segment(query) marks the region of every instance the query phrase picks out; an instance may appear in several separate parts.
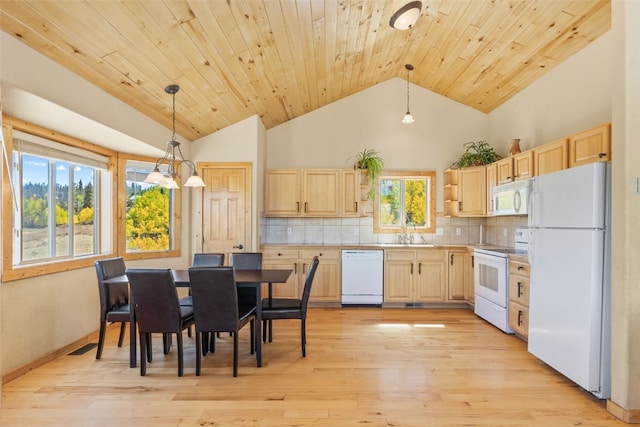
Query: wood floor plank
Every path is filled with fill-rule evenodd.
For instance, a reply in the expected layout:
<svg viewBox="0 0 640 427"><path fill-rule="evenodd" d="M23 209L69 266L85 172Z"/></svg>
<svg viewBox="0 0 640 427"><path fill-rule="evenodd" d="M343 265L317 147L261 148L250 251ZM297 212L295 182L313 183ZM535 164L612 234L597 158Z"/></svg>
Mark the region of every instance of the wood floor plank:
<svg viewBox="0 0 640 427"><path fill-rule="evenodd" d="M117 328L110 328L101 361L96 359L94 350L78 356L63 356L4 385L0 411L0 426L180 426L339 426L398 427L429 426L625 426L606 410L604 402L595 398L527 352L526 343L493 327L465 309L309 308L307 358L301 358L299 322L287 320L274 322L274 341L263 346L263 368L255 368L255 357L249 354L248 328L240 334L239 377L232 378L232 338L223 335L217 340L216 353L203 358L202 376L195 377L195 340L185 336L185 375L178 378L175 346L167 356L162 354L160 337L154 339L154 361L148 365L147 376L141 377L138 369L128 368L128 347L117 348Z"/></svg>

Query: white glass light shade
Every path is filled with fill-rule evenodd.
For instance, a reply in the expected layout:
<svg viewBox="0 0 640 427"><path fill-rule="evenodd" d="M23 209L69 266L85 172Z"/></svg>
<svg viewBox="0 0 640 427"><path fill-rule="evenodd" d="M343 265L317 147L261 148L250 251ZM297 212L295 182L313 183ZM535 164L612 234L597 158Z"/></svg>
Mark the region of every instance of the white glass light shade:
<svg viewBox="0 0 640 427"><path fill-rule="evenodd" d="M164 186L169 189L180 189L180 188L176 182L172 177L168 177Z"/></svg>
<svg viewBox="0 0 640 427"><path fill-rule="evenodd" d="M166 177L163 176L158 167L157 167L145 178L144 183L155 184L164 185L167 181Z"/></svg>
<svg viewBox="0 0 640 427"><path fill-rule="evenodd" d="M392 27L398 30L405 30L411 28L415 23L420 15L422 3L419 1L413 1L406 4L395 13L391 18L389 24Z"/></svg>
<svg viewBox="0 0 640 427"><path fill-rule="evenodd" d="M415 120L409 112L407 112L403 118L402 121L403 124L409 124L414 123Z"/></svg>
<svg viewBox="0 0 640 427"><path fill-rule="evenodd" d="M205 187L205 184L203 180L194 172L188 179L184 185L187 187Z"/></svg>

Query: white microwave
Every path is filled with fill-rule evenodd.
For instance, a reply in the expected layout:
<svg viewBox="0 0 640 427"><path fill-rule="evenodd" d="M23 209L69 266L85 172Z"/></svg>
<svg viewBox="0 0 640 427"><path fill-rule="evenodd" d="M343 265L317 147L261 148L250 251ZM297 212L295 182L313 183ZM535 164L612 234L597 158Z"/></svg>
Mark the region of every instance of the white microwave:
<svg viewBox="0 0 640 427"><path fill-rule="evenodd" d="M526 179L498 185L493 188L493 215L528 215L529 196L531 185L531 179Z"/></svg>

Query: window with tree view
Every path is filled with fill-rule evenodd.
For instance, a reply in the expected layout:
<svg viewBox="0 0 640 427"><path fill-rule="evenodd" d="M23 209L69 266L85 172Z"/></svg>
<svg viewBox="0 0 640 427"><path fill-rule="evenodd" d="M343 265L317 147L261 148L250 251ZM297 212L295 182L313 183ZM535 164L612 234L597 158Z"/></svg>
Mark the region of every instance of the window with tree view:
<svg viewBox="0 0 640 427"><path fill-rule="evenodd" d="M14 211L13 265L20 265L56 259L63 259L98 254L99 242L99 221L100 179L102 172L106 170L106 159L82 150L65 147L55 142L32 136L25 139L14 138L12 181L14 185L14 195L18 208Z"/></svg>
<svg viewBox="0 0 640 427"><path fill-rule="evenodd" d="M126 249L127 253L136 252L167 251L173 249L173 208L174 202L173 191L158 185L148 184L143 181L153 170L156 164L138 161L128 160L126 164L126 222L125 226L126 242Z"/></svg>
<svg viewBox="0 0 640 427"><path fill-rule="evenodd" d="M408 231L425 232L434 232L435 228L435 172L422 172L410 171L412 172L384 173L379 180L379 191L374 211L374 217L375 231L381 233L394 233Z"/></svg>

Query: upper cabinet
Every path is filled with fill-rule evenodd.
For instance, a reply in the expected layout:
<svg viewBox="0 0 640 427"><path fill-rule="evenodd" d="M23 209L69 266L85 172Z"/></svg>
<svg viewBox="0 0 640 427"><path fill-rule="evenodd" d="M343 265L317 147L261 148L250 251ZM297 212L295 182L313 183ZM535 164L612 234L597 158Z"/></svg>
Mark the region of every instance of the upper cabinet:
<svg viewBox="0 0 640 427"><path fill-rule="evenodd" d="M563 138L537 147L533 149L534 157L534 175L537 176L565 169L568 167L568 138Z"/></svg>
<svg viewBox="0 0 640 427"><path fill-rule="evenodd" d="M495 162L486 166L486 203L487 215L493 215L494 210L493 189L497 184L497 166Z"/></svg>
<svg viewBox="0 0 640 427"><path fill-rule="evenodd" d="M486 171L486 166L477 166L458 170L458 192L459 197L458 216L482 216L486 215L486 206L487 199L486 194L487 190Z"/></svg>
<svg viewBox="0 0 640 427"><path fill-rule="evenodd" d="M265 184L264 215L271 217L325 217L358 216L359 176L356 171L345 171L338 169L310 169L306 170L292 169L274 169L265 171Z"/></svg>
<svg viewBox="0 0 640 427"><path fill-rule="evenodd" d="M495 162L497 169L497 184L500 184L510 182L513 180L513 157L506 157L506 158L499 160Z"/></svg>
<svg viewBox="0 0 640 427"><path fill-rule="evenodd" d="M458 169L448 169L443 172L443 184L444 192L443 196L444 200L444 217L454 217L458 216Z"/></svg>
<svg viewBox="0 0 640 427"><path fill-rule="evenodd" d="M611 123L607 123L573 135L569 139L569 167L577 166L593 162L602 161L611 161Z"/></svg>
<svg viewBox="0 0 640 427"><path fill-rule="evenodd" d="M518 154L513 155L513 174L514 180L526 179L534 176L534 154L532 150L528 150Z"/></svg>

